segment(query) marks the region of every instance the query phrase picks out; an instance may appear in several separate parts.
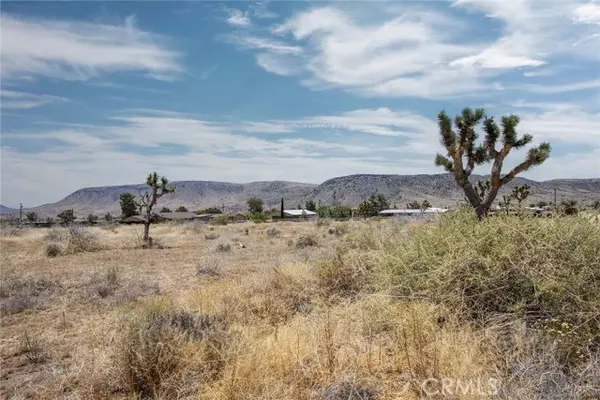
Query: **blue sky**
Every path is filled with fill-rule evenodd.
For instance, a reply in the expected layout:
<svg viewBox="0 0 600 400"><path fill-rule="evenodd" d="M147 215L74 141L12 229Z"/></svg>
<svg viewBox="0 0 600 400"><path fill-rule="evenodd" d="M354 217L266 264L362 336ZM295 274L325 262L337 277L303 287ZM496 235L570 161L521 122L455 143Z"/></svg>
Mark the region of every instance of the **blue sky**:
<svg viewBox="0 0 600 400"><path fill-rule="evenodd" d="M1 47L1 203L30 206L56 201L81 187L139 183L153 169L173 180L216 180L238 182L285 180L317 183L332 177L358 173L388 173L407 174L444 172L433 165L434 154L440 150L435 116L443 108L453 115L465 106L485 108L488 115L520 114L520 132L534 134L534 143L549 141L554 145L551 160L524 175L536 179L600 177L600 2L570 0L541 2L533 0L461 0L457 1L298 2L2 2ZM514 153L506 165L516 165L525 153Z"/></svg>

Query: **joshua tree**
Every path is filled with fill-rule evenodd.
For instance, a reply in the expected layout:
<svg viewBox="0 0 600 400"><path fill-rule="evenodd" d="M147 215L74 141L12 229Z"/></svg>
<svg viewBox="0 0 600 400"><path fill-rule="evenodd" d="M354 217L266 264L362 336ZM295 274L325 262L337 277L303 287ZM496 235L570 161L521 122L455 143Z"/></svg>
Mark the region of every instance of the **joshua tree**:
<svg viewBox="0 0 600 400"><path fill-rule="evenodd" d="M520 207L522 202L529 196L530 192L530 186L526 184L523 185L514 187L511 193L512 197L516 199L518 203L519 208Z"/></svg>
<svg viewBox="0 0 600 400"><path fill-rule="evenodd" d="M143 240L148 243L149 241L149 231L152 218L152 210L159 198L166 194L174 192L174 187L167 187L168 181L166 177L159 177L157 173L153 172L147 176L146 184L152 189L148 192L140 193L140 199L137 204L144 218L144 231Z"/></svg>
<svg viewBox="0 0 600 400"><path fill-rule="evenodd" d="M184 206L180 206L174 211L179 212L188 212L188 209Z"/></svg>
<svg viewBox="0 0 600 400"><path fill-rule="evenodd" d="M447 152L447 157L438 153L435 160L435 165L444 167L448 171L453 173L456 181L464 192L467 199L480 218L486 215L501 187L514 179L518 174L542 163L549 157L551 150L550 143L544 142L536 147L530 148L524 161L517 165L507 174L502 176L502 167L505 159L513 148L518 149L522 148L531 142L532 136L527 134L518 139L516 129L519 122L519 117L515 115L503 116L501 122L501 129L492 117L485 117L484 109L475 109L466 108L453 120L458 132L452 129L452 121L445 111L439 112L438 119L441 141ZM469 179L476 165L480 165L488 162L492 162L490 186L482 197L475 189ZM478 135L474 130L482 119L485 133L485 138L482 144L476 145ZM500 149L496 149L496 145L500 137L502 145Z"/></svg>
<svg viewBox="0 0 600 400"><path fill-rule="evenodd" d="M26 215L27 219L31 222L35 222L37 221L39 217L37 213L32 211L31 212L27 212Z"/></svg>
<svg viewBox="0 0 600 400"><path fill-rule="evenodd" d="M389 202L383 194L379 193L373 193L368 199L364 201L359 205L358 212L359 215L364 217L377 216L380 211L390 208Z"/></svg>
<svg viewBox="0 0 600 400"><path fill-rule="evenodd" d="M165 206L163 206L160 210L161 213L169 213L173 211L169 208Z"/></svg>
<svg viewBox="0 0 600 400"><path fill-rule="evenodd" d="M305 206L306 210L315 212L317 208L317 207L314 201L312 200L307 200Z"/></svg>
<svg viewBox="0 0 600 400"><path fill-rule="evenodd" d="M510 209L512 197L504 195L502 198L502 200L499 204L501 208L505 209L506 214L508 215L510 211Z"/></svg>
<svg viewBox="0 0 600 400"><path fill-rule="evenodd" d="M114 221L113 220L113 215L109 212L107 212L104 216L105 221L110 222Z"/></svg>
<svg viewBox="0 0 600 400"><path fill-rule="evenodd" d="M67 210L63 210L56 216L62 221L60 222L66 225L71 223L75 221L76 217L75 217L73 209L69 209Z"/></svg>
<svg viewBox="0 0 600 400"><path fill-rule="evenodd" d="M421 205L421 209L425 209L430 208L432 207L431 203L427 200L424 200Z"/></svg>

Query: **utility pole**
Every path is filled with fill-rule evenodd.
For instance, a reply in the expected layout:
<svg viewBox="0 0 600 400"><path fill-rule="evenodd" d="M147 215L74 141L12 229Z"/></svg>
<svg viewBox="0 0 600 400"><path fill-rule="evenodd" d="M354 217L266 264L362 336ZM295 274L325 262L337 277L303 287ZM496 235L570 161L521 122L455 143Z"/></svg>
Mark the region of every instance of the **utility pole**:
<svg viewBox="0 0 600 400"><path fill-rule="evenodd" d="M554 205L556 208L557 204L557 190L555 187L554 192Z"/></svg>
<svg viewBox="0 0 600 400"><path fill-rule="evenodd" d="M19 221L20 225L22 223L23 211L23 206L21 202L20 204L20 208Z"/></svg>

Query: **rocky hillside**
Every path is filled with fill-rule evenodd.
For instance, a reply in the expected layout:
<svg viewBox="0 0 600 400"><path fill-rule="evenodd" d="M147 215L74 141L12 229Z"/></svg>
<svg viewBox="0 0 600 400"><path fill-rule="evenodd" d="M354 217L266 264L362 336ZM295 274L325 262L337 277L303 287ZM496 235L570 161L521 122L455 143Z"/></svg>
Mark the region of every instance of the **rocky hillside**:
<svg viewBox="0 0 600 400"><path fill-rule="evenodd" d="M157 207L167 206L173 209L182 205L192 210L214 206L231 211L245 211L248 197L257 196L263 199L267 208L278 207L282 196L287 207L293 208L309 199L326 204L336 201L355 206L371 194L377 192L382 193L394 204L403 208L408 201L428 199L434 206L453 206L463 201L463 196L450 173L434 175L354 175L335 178L326 181L319 185L278 181L255 182L244 184L202 181L190 181L172 182L176 189L174 194L163 197ZM87 188L76 191L58 202L31 209L44 216L55 215L61 210L73 208L78 215L83 216L88 213L102 214L108 212L119 214L119 195L123 192L130 192L136 194L145 189L145 185L128 185L122 186ZM506 193L513 185L530 184L532 194L527 202L540 200L553 201L555 188L558 200L573 199L586 202L600 198L600 179L553 180L541 182L533 181L517 177L500 195ZM484 179L480 176L473 176L473 180Z"/></svg>

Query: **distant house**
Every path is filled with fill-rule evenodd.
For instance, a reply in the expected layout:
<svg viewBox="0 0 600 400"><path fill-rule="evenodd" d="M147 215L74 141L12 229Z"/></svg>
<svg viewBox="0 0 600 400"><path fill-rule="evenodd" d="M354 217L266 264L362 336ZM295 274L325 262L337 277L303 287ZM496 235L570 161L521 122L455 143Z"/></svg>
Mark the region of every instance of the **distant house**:
<svg viewBox="0 0 600 400"><path fill-rule="evenodd" d="M164 212L162 213L156 213L152 215L151 222L156 223L171 221L191 221L202 220L201 216L198 215L191 212ZM140 224L144 223L144 217L139 215L135 215L121 219L118 223L127 224Z"/></svg>
<svg viewBox="0 0 600 400"><path fill-rule="evenodd" d="M284 219L285 218L312 218L317 217L317 213L312 211L300 209L292 209L290 210L283 210Z"/></svg>
<svg viewBox="0 0 600 400"><path fill-rule="evenodd" d="M131 216L124 218L122 218L118 223L131 225L132 224L143 224L145 220L143 216L137 215L133 215L135 216ZM164 222L164 219L156 214L152 216L151 221L152 223L163 222Z"/></svg>
<svg viewBox="0 0 600 400"><path fill-rule="evenodd" d="M187 221L202 220L203 215L199 215L192 212L164 212L156 214L162 218L166 221ZM206 214L203 216L207 216L212 214Z"/></svg>
<svg viewBox="0 0 600 400"><path fill-rule="evenodd" d="M389 209L383 210L378 214L385 217L398 216L421 215L440 214L448 212L450 210L440 208L430 207L432 208L420 209Z"/></svg>

